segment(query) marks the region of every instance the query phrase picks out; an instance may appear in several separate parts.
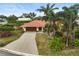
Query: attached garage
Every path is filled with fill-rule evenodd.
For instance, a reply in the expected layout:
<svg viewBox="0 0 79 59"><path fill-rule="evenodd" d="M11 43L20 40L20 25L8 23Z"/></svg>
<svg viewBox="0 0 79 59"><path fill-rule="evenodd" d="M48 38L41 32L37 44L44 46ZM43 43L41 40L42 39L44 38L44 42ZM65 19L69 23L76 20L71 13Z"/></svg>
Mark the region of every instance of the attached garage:
<svg viewBox="0 0 79 59"><path fill-rule="evenodd" d="M28 23L24 23L21 27L22 27L24 31L43 31L43 29L45 26L46 22L42 20L34 20Z"/></svg>
<svg viewBox="0 0 79 59"><path fill-rule="evenodd" d="M36 31L36 27L26 27L26 31Z"/></svg>

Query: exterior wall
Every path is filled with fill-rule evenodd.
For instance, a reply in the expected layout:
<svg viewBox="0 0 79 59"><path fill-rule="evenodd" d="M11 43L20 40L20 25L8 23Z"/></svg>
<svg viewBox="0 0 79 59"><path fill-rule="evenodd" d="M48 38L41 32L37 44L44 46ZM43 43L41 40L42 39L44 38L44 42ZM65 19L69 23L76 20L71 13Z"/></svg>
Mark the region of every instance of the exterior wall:
<svg viewBox="0 0 79 59"><path fill-rule="evenodd" d="M17 22L18 21L30 21L32 19L30 18L18 18Z"/></svg>
<svg viewBox="0 0 79 59"><path fill-rule="evenodd" d="M23 30L26 31L43 31L43 28L41 27L23 27Z"/></svg>
<svg viewBox="0 0 79 59"><path fill-rule="evenodd" d="M23 27L23 30L26 31L26 29L27 28Z"/></svg>

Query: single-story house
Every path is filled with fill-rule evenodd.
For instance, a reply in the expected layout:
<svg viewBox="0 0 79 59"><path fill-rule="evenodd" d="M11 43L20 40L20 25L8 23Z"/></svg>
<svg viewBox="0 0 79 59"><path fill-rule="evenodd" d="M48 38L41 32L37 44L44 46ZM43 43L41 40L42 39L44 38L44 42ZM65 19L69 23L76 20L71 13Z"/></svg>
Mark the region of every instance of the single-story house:
<svg viewBox="0 0 79 59"><path fill-rule="evenodd" d="M47 21L41 20L33 20L33 21L26 23L25 23L21 26L24 31L43 31L44 26L45 28L46 22Z"/></svg>
<svg viewBox="0 0 79 59"><path fill-rule="evenodd" d="M30 18L18 18L17 21L29 21L33 19Z"/></svg>

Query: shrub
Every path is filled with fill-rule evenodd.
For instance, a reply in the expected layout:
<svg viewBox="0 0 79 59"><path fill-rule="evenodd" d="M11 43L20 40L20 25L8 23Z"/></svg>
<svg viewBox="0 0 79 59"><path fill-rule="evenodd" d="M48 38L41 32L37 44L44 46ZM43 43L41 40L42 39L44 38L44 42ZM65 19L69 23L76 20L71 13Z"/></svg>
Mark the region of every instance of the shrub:
<svg viewBox="0 0 79 59"><path fill-rule="evenodd" d="M63 36L62 35L62 33L61 32L57 32L55 33L57 37Z"/></svg>
<svg viewBox="0 0 79 59"><path fill-rule="evenodd" d="M23 33L25 31L19 30L14 30L16 31L12 31L10 32L14 35L17 35Z"/></svg>
<svg viewBox="0 0 79 59"><path fill-rule="evenodd" d="M0 31L13 31L15 29L11 26L4 25L0 26Z"/></svg>
<svg viewBox="0 0 79 59"><path fill-rule="evenodd" d="M10 32L0 32L0 38L7 37L8 37L12 35Z"/></svg>
<svg viewBox="0 0 79 59"><path fill-rule="evenodd" d="M79 32L76 32L75 35L76 38L79 38Z"/></svg>
<svg viewBox="0 0 79 59"><path fill-rule="evenodd" d="M78 38L79 38L79 29L76 29L75 32L75 37Z"/></svg>
<svg viewBox="0 0 79 59"><path fill-rule="evenodd" d="M74 46L79 46L79 39L75 39L74 43L76 45Z"/></svg>
<svg viewBox="0 0 79 59"><path fill-rule="evenodd" d="M51 50L57 51L61 50L65 48L65 46L61 39L62 38L56 37L54 38L49 38L49 44L48 45Z"/></svg>

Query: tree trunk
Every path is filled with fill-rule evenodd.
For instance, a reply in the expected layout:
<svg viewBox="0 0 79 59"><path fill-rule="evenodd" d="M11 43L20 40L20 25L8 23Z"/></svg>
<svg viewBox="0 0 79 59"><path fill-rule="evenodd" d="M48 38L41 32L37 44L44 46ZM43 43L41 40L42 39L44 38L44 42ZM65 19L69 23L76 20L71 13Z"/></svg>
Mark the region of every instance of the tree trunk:
<svg viewBox="0 0 79 59"><path fill-rule="evenodd" d="M70 46L69 45L69 34L67 30L66 37L67 35L66 40L66 47Z"/></svg>
<svg viewBox="0 0 79 59"><path fill-rule="evenodd" d="M55 37L56 30L55 29L55 21L51 21L54 23L52 23L53 27L53 37Z"/></svg>
<svg viewBox="0 0 79 59"><path fill-rule="evenodd" d="M56 33L55 29L53 29L53 36L55 39L55 33Z"/></svg>
<svg viewBox="0 0 79 59"><path fill-rule="evenodd" d="M50 35L49 26L48 24L47 33L49 37Z"/></svg>
<svg viewBox="0 0 79 59"><path fill-rule="evenodd" d="M72 46L74 49L74 45L75 35L75 30L73 30L72 37Z"/></svg>
<svg viewBox="0 0 79 59"><path fill-rule="evenodd" d="M47 33L50 37L50 29L51 21L49 17L49 22L47 30Z"/></svg>

